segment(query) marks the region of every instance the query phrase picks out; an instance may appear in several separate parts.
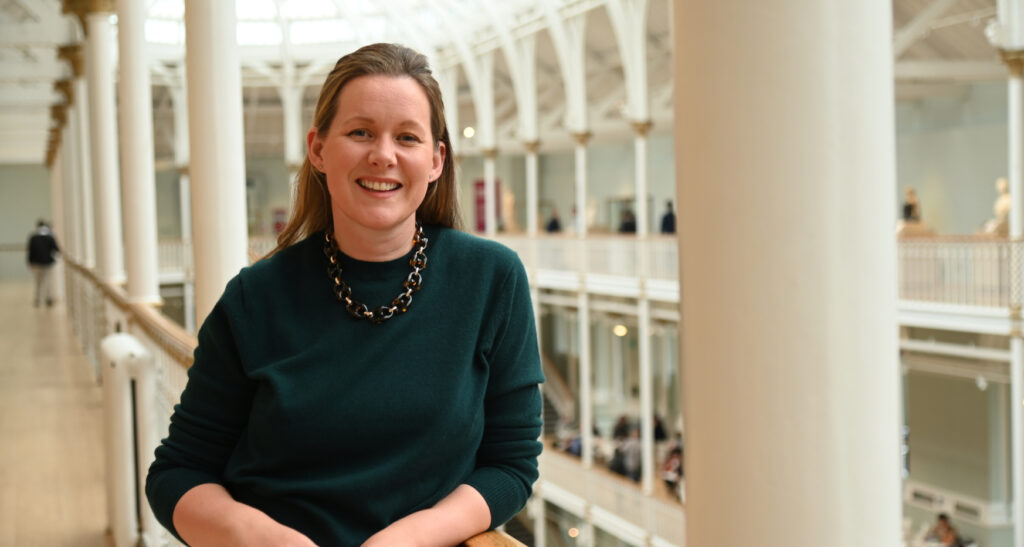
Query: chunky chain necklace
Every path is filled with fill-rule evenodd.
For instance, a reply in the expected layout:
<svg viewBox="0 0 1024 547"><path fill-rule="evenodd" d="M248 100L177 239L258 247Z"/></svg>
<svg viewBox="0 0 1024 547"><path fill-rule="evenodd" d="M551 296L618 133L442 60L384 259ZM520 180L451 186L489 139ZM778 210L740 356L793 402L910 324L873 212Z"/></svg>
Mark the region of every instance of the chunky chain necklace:
<svg viewBox="0 0 1024 547"><path fill-rule="evenodd" d="M342 270L338 256L339 251L330 230L325 232L324 253L329 262L327 272L333 283L332 291L340 302L344 302L346 310L354 319L367 319L376 324L381 324L398 314L405 313L411 304L413 292L419 291L422 285L421 271L426 267L427 258L425 252L429 239L423 235L422 225L417 221L415 234L413 239L414 253L409 262L412 269L403 283L404 290L388 305L381 306L371 312L365 304L352 298L352 291L349 285L341 278Z"/></svg>

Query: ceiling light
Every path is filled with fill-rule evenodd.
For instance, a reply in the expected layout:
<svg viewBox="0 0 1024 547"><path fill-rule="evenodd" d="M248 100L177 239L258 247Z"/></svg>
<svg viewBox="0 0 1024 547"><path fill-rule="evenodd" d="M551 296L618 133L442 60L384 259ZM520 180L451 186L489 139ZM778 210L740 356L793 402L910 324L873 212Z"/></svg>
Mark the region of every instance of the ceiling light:
<svg viewBox="0 0 1024 547"><path fill-rule="evenodd" d="M613 334L619 337L625 337L628 333L628 328L622 324L618 324L613 327Z"/></svg>
<svg viewBox="0 0 1024 547"><path fill-rule="evenodd" d="M475 134L475 130L472 126L468 126L463 130L463 134L465 138L472 138Z"/></svg>

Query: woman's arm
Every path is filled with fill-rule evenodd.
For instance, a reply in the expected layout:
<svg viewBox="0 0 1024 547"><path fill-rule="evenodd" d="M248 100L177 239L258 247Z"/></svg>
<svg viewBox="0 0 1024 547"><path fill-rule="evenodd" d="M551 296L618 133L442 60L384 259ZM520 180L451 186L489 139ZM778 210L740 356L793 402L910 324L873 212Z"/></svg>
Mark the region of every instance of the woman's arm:
<svg viewBox="0 0 1024 547"><path fill-rule="evenodd" d="M471 537L488 529L491 522L490 510L482 495L473 487L463 484L458 487L433 507L413 513L393 523L368 539L363 545L367 547L389 546L394 545L425 547L458 545Z"/></svg>
<svg viewBox="0 0 1024 547"><path fill-rule="evenodd" d="M174 527L187 544L193 547L265 546L270 547L315 547L314 543L306 536L277 522L258 509L235 501L227 490L218 484L208 483L196 486L186 492L176 504L173 514Z"/></svg>

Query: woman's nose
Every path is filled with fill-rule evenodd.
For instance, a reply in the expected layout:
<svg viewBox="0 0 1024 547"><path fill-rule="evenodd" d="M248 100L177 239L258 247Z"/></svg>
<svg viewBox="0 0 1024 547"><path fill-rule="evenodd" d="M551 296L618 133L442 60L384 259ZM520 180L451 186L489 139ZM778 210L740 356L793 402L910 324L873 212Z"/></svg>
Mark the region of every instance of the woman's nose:
<svg viewBox="0 0 1024 547"><path fill-rule="evenodd" d="M395 145L390 138L380 138L375 141L369 153L369 162L373 165L379 167L388 167L395 164Z"/></svg>

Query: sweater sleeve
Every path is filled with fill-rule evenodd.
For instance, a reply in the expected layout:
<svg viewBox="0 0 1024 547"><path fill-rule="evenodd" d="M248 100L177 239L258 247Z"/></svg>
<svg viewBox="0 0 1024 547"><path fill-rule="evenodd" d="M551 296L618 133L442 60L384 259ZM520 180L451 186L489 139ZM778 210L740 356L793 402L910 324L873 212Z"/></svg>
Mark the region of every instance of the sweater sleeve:
<svg viewBox="0 0 1024 547"><path fill-rule="evenodd" d="M495 324L490 347L482 350L490 371L484 406L484 433L477 455L476 468L466 482L480 492L490 508L492 529L506 522L525 506L538 475L538 456L543 448L538 439L541 433L541 397L538 385L543 379L531 298L524 268L518 259L502 285L494 315Z"/></svg>
<svg viewBox="0 0 1024 547"><path fill-rule="evenodd" d="M172 523L173 510L182 495L195 486L207 483L222 483L223 470L237 443L242 429L247 425L253 390L251 382L243 373L239 349L240 343L237 325L244 308L244 300L240 277L235 277L228 285L224 293L199 330L193 365L189 368L187 385L171 417L168 435L157 449L146 480L146 495L158 521L181 540Z"/></svg>

